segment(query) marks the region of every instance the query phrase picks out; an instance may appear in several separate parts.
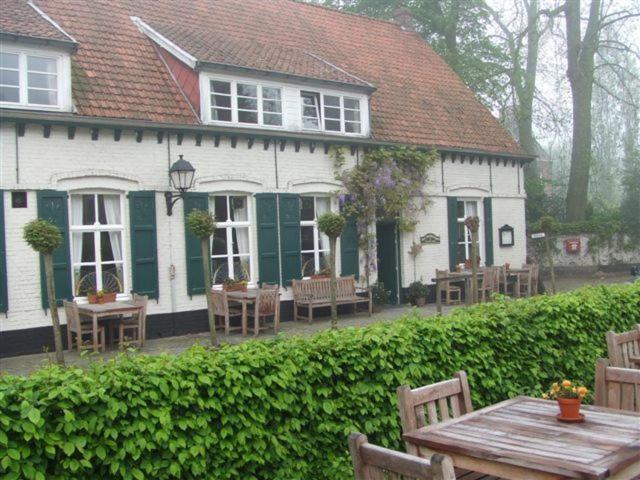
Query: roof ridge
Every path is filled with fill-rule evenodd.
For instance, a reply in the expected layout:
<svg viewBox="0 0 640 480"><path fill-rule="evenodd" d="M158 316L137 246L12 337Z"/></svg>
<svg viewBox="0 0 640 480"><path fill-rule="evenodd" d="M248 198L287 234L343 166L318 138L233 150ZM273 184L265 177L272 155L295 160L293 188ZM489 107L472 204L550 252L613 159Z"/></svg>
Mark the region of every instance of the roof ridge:
<svg viewBox="0 0 640 480"><path fill-rule="evenodd" d="M324 5L317 3L313 0L286 0L300 5L313 7L328 11L357 17L376 22L379 22L391 25L396 27L403 31L399 24L392 20L378 18L374 17L361 13L348 11L349 10L343 10L330 6Z"/></svg>

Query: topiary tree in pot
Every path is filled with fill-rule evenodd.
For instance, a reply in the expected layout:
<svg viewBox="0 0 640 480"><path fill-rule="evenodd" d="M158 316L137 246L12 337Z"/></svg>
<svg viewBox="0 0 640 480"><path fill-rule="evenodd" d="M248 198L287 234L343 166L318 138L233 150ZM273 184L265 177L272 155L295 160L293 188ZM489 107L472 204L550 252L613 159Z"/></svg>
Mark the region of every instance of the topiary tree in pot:
<svg viewBox="0 0 640 480"><path fill-rule="evenodd" d="M61 365L64 365L64 359L62 339L61 335L57 301L55 297L55 283L53 261L53 252L61 246L63 241L63 237L59 228L46 220L40 219L36 219L26 224L23 231L23 238L35 251L43 255L43 259L45 268L45 277L48 303L51 311L52 327L53 327L56 362Z"/></svg>
<svg viewBox="0 0 640 480"><path fill-rule="evenodd" d="M342 233L345 227L346 221L342 215L335 213L329 212L322 215L318 218L318 229L323 233L327 235L329 239L330 251L330 255L329 259L331 275L330 284L331 318L331 324L332 328L337 328L337 314L336 291L337 286L336 275L336 267L335 256L337 239Z"/></svg>
<svg viewBox="0 0 640 480"><path fill-rule="evenodd" d="M208 317L208 321L210 329L210 340L212 346L218 346L218 341L215 326L215 315L212 296L212 284L210 260L210 237L214 234L216 227L215 219L209 211L194 209L187 216L187 224L192 233L201 240L201 248L203 264L204 282L205 294L207 303Z"/></svg>

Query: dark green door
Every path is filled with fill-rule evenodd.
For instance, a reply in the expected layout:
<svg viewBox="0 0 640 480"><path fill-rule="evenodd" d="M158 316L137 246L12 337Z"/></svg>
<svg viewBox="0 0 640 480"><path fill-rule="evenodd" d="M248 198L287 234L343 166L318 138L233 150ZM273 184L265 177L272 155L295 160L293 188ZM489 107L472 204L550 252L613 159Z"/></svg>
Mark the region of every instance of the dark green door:
<svg viewBox="0 0 640 480"><path fill-rule="evenodd" d="M386 290L390 292L390 303L395 304L399 303L399 292L400 288L399 281L400 277L399 256L399 234L396 222L378 222L376 226L378 278L384 285Z"/></svg>

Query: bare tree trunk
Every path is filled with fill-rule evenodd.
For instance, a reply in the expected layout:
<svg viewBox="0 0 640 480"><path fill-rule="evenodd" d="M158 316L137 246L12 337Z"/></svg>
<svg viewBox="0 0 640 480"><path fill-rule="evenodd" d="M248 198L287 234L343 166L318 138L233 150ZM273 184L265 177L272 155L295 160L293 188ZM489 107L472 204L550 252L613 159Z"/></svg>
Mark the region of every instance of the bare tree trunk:
<svg viewBox="0 0 640 480"><path fill-rule="evenodd" d="M331 325L332 329L337 329L337 312L336 291L337 287L336 272L336 263L335 259L336 245L336 238L329 237L330 250L329 259L331 272L330 285L331 318Z"/></svg>
<svg viewBox="0 0 640 480"><path fill-rule="evenodd" d="M211 345L217 347L218 345L218 340L215 325L215 319L214 308L212 300L211 286L212 287L210 262L209 241L208 237L201 240L201 246L203 261L204 282L205 294L207 302L208 320L210 331L210 339Z"/></svg>
<svg viewBox="0 0 640 480"><path fill-rule="evenodd" d="M567 221L579 221L585 218L588 199L588 190L591 159L591 144L592 140L591 123L591 108L595 63L594 58L598 46L601 17L601 0L592 0L585 35L581 38L580 0L568 0L565 4L565 11L567 38L567 57L568 63L567 74L571 88L573 112L573 131L570 174L566 202Z"/></svg>
<svg viewBox="0 0 640 480"><path fill-rule="evenodd" d="M472 241L471 248L472 279L471 286L472 303L478 303L478 230L471 230L471 239Z"/></svg>
<svg viewBox="0 0 640 480"><path fill-rule="evenodd" d="M545 235L545 251L550 272L551 280L551 286L552 294L556 294L556 285L554 265L553 258L553 254L551 250L551 242L550 233L546 232Z"/></svg>
<svg viewBox="0 0 640 480"><path fill-rule="evenodd" d="M53 261L52 254L43 254L46 281L47 297L51 314L54 338L56 361L59 365L65 365L64 358L62 338L59 319L57 302L55 296L55 283Z"/></svg>

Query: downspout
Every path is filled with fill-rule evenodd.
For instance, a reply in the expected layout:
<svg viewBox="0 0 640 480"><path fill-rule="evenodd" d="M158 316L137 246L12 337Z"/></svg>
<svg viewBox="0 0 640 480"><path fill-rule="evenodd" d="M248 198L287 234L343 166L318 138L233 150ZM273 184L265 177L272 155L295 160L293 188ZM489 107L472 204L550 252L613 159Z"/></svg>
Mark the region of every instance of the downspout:
<svg viewBox="0 0 640 480"><path fill-rule="evenodd" d="M19 154L18 127L19 129L17 122L15 125L15 162L16 180L16 184L20 184L20 179L19 158Z"/></svg>
<svg viewBox="0 0 640 480"><path fill-rule="evenodd" d="M176 312L176 290L175 286L176 270L173 259L173 245L174 245L172 237L172 217L166 215L166 219L168 223L169 243L169 250L170 268L169 266L170 293L171 313ZM171 166L171 149L170 145L171 139L171 134L167 132L167 160L168 164L167 171L168 173ZM170 189L171 188L169 175L167 181Z"/></svg>
<svg viewBox="0 0 640 480"><path fill-rule="evenodd" d="M279 185L278 164L278 154L277 156L278 143L276 139L273 140L274 148L274 159L275 179L275 184L276 190L279 189Z"/></svg>

